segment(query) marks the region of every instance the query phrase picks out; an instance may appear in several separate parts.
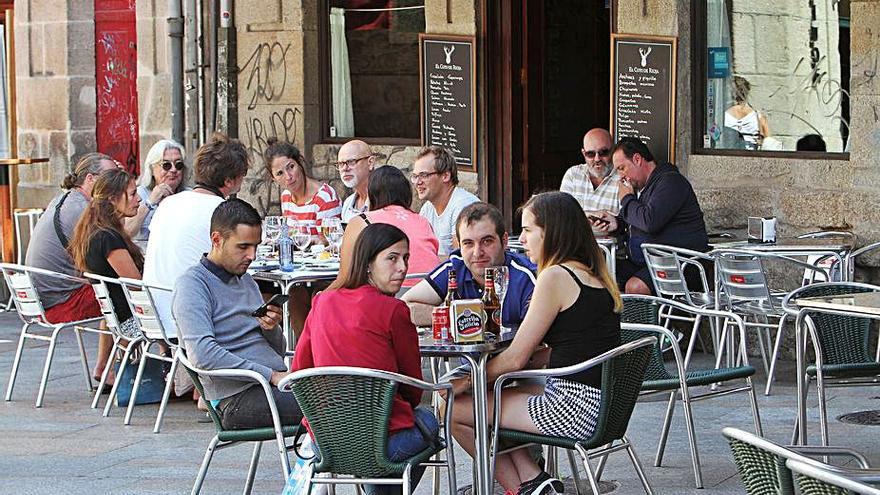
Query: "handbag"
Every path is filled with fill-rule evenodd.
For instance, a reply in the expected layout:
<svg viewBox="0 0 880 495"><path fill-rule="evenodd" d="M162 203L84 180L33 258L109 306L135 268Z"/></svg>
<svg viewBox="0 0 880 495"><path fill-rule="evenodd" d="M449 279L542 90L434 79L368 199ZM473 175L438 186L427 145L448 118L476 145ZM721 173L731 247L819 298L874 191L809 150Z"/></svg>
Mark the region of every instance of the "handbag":
<svg viewBox="0 0 880 495"><path fill-rule="evenodd" d="M139 387L135 405L152 404L161 402L165 386L165 371L164 362L156 359L147 359ZM138 368L138 363L130 363L126 367L124 373L120 376L117 369L117 378L119 382L115 399L117 407L124 407L128 405L131 395Z"/></svg>

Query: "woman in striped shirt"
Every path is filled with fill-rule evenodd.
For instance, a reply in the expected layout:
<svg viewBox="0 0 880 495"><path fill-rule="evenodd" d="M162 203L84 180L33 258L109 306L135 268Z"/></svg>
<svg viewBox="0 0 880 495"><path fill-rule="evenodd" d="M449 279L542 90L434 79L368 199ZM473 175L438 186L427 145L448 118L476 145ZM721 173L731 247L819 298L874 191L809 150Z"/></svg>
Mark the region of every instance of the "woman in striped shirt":
<svg viewBox="0 0 880 495"><path fill-rule="evenodd" d="M265 152L264 157L268 173L281 190L281 211L283 216L313 225L312 234L317 235L316 227L320 226L323 219L341 216L341 203L335 190L329 185L307 176L305 171L304 160L299 150L292 144L272 138L268 141L269 146Z"/></svg>

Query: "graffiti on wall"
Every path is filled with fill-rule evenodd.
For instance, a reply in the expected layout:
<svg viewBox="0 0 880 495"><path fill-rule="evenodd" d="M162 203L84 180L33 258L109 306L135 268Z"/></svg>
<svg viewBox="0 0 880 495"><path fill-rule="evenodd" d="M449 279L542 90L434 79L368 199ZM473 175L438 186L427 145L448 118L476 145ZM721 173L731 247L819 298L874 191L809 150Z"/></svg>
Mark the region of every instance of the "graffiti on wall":
<svg viewBox="0 0 880 495"><path fill-rule="evenodd" d="M137 76L137 52L134 1L98 0L95 4L96 78L96 142L98 151L106 153L123 165L126 170L137 175L139 171Z"/></svg>

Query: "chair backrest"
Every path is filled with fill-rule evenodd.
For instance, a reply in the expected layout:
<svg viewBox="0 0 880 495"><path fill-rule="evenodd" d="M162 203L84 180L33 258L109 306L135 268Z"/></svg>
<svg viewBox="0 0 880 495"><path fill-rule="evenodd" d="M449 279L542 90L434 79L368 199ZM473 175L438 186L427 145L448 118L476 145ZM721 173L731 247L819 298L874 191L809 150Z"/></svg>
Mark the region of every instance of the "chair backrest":
<svg viewBox="0 0 880 495"><path fill-rule="evenodd" d="M659 325L658 320L659 310L661 305L657 302L646 298L628 297L623 295L624 309L621 316L621 322L648 325ZM661 341L658 337L645 371L644 380L648 381L668 379L672 377L665 366L661 348ZM632 329L623 328L621 332L621 343L631 342L647 336L655 336L655 334ZM677 345L677 341L672 344Z"/></svg>
<svg viewBox="0 0 880 495"><path fill-rule="evenodd" d="M743 301L772 301L763 264L762 257L749 255L749 253L716 251L716 260L723 290L727 298L732 302Z"/></svg>
<svg viewBox="0 0 880 495"><path fill-rule="evenodd" d="M290 387L309 425L319 451L319 459L315 465L315 472L324 472L361 477L380 477L404 472L405 464L390 461L386 454L388 431L388 424L397 387L393 373L364 369L315 368L298 371L290 379Z"/></svg>
<svg viewBox="0 0 880 495"><path fill-rule="evenodd" d="M688 288L682 268L674 252L664 249L660 246L642 246L644 257L651 276L654 287L658 296L671 298L684 296L688 294Z"/></svg>
<svg viewBox="0 0 880 495"><path fill-rule="evenodd" d="M770 441L747 432L733 428L723 428L722 433L728 442L743 485L748 495L794 495L794 484L791 471L785 466L785 460L790 458L807 459L802 456Z"/></svg>
<svg viewBox="0 0 880 495"><path fill-rule="evenodd" d="M170 289L145 283L139 280L124 278L119 278L121 284L132 313L146 339L153 341L160 340L164 341L169 345L174 346L170 339L177 336L168 334L155 308L152 291L156 290L171 291Z"/></svg>
<svg viewBox="0 0 880 495"><path fill-rule="evenodd" d="M108 283L114 283L119 284L119 280L90 273L82 274L88 279L94 292L102 314L109 330L117 336L124 336L121 331L120 327L120 323L115 311L110 295Z"/></svg>
<svg viewBox="0 0 880 495"><path fill-rule="evenodd" d="M648 339L636 342L629 342L622 345L631 345L642 344L612 358L603 364L603 368L600 405L594 439L594 443L606 444L622 438L626 433L633 410L638 399L643 381L653 348Z"/></svg>
<svg viewBox="0 0 880 495"><path fill-rule="evenodd" d="M846 495L852 493L867 495L880 495L880 489L848 477L844 474L813 463L806 463L791 459L786 461L786 467L793 472L798 490L801 495Z"/></svg>
<svg viewBox="0 0 880 495"><path fill-rule="evenodd" d="M3 275L19 315L22 320L28 323L47 323L45 312L39 297L39 294L34 284L30 271L26 266L14 264L2 264Z"/></svg>
<svg viewBox="0 0 880 495"><path fill-rule="evenodd" d="M823 364L847 364L876 361L869 350L869 336L871 325L871 319L862 317L816 312L809 312L809 316L815 330L822 356ZM783 306L789 310L797 311L796 299L807 297L823 297L880 291L880 287L859 283L842 282L838 283L819 283L800 288L789 294L783 302Z"/></svg>

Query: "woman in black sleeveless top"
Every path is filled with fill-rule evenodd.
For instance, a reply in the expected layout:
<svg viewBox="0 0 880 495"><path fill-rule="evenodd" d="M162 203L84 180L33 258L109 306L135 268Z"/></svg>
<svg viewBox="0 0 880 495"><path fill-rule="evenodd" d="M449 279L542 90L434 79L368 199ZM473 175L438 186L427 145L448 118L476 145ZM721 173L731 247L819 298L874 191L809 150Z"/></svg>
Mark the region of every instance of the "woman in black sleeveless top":
<svg viewBox="0 0 880 495"><path fill-rule="evenodd" d="M542 364L534 362L533 352L542 342L550 347L548 367L555 368L577 364L597 356L619 345L622 302L616 284L606 268L604 256L597 244L585 215L576 200L567 193L550 192L533 196L522 208L522 232L520 239L529 256L538 266L538 276L529 310L512 343L506 350L488 363L489 383L502 374ZM595 368L573 375L548 379L546 385L521 385L505 388L502 399L501 427L555 436L587 439L595 430L600 400L601 368ZM562 483L552 478L538 467L524 448L496 457L496 478L510 494L543 494L562 491ZM463 448L473 455L474 443L472 399L462 393L456 396L452 431ZM457 393L468 391L470 384L465 377L455 384Z"/></svg>

